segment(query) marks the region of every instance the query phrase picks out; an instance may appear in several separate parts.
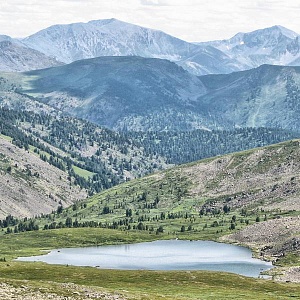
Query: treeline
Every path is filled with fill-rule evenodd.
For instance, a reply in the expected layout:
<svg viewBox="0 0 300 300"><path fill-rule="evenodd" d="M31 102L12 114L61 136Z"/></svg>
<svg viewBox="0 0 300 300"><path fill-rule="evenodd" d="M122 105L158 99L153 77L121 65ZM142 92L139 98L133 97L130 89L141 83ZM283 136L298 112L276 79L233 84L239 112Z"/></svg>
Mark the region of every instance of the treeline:
<svg viewBox="0 0 300 300"><path fill-rule="evenodd" d="M163 232L163 226L159 225L156 229L152 226L146 225L142 222L147 220L141 220L137 223L131 218L126 218L116 221L110 223L106 222L98 222L93 220L89 221L78 221L77 217L73 220L71 217L67 217L64 222L60 220L58 221L53 220L52 222L44 225L43 230L59 229L64 228L87 228L85 227L94 228L121 229L124 230L142 230L151 232L155 231L157 235L158 234ZM9 215L4 219L0 221L0 228L5 231L6 234L17 233L28 231L36 231L40 230L38 223L43 219L54 219L56 218L50 215L43 215L33 218L27 218L19 219ZM61 212L57 211L58 216ZM155 220L158 220L157 216Z"/></svg>
<svg viewBox="0 0 300 300"><path fill-rule="evenodd" d="M199 130L180 132L133 132L127 133L129 137L142 147L146 155L159 155L163 156L167 159L167 163L176 164L186 163L210 157L249 149L268 145L296 138L300 138L300 133L280 129L266 128L241 128L230 131L215 131Z"/></svg>
<svg viewBox="0 0 300 300"><path fill-rule="evenodd" d="M35 231L39 230L39 226L36 223L35 219L33 218L27 219L29 218L20 219L16 218L11 215L8 215L5 219L1 220L0 221L0 228L5 229L7 234L12 233L16 233L28 231Z"/></svg>

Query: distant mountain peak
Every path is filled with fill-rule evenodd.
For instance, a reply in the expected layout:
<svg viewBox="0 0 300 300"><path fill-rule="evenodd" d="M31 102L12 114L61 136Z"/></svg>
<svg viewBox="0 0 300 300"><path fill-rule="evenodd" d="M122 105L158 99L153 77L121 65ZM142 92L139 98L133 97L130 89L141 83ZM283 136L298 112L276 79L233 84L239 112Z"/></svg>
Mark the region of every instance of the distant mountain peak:
<svg viewBox="0 0 300 300"><path fill-rule="evenodd" d="M280 25L275 25L271 27L268 28L271 29L279 30L281 33L289 38L293 39L297 37L299 34L287 28Z"/></svg>
<svg viewBox="0 0 300 300"><path fill-rule="evenodd" d="M0 35L0 42L5 41L10 41L13 39L9 36L5 35Z"/></svg>
<svg viewBox="0 0 300 300"><path fill-rule="evenodd" d="M298 35L297 33L279 25L274 25L274 26L266 28L256 30L251 32L245 33L240 32L230 39L228 40L230 41L234 41L242 39L244 40L251 39L255 36L257 40L261 40L263 42L267 40L267 39L279 37L281 35L291 40L296 38Z"/></svg>
<svg viewBox="0 0 300 300"><path fill-rule="evenodd" d="M0 36L0 70L5 71L24 71L47 68L54 66L62 65L62 63L36 50L27 47L17 40L13 39L9 37L5 38L1 38L4 36Z"/></svg>
<svg viewBox="0 0 300 300"><path fill-rule="evenodd" d="M165 59L175 62L184 68L194 74L199 75L214 73L226 73L240 70L235 61L214 47L210 47L193 44L167 34L161 31L148 28L121 21L112 17L111 19L93 20L86 23L77 23L52 26L36 33L24 39L23 42L29 47L65 63L68 63L79 60L103 56L136 56Z"/></svg>
<svg viewBox="0 0 300 300"><path fill-rule="evenodd" d="M106 25L112 23L127 23L125 22L124 22L118 19L114 18L109 18L111 19L102 19L92 20L86 23L87 24L102 25ZM128 22L127 24L129 24Z"/></svg>
<svg viewBox="0 0 300 300"><path fill-rule="evenodd" d="M250 69L263 64L292 65L300 65L300 45L297 33L280 25L276 25L246 33L239 33L230 39L203 43L189 43L158 30L151 29L119 20L114 18L109 18L69 24L53 25L21 40L12 39L21 46L36 50L49 57L65 63L69 63L79 60L107 56L136 56L165 59L175 62L194 75L221 74ZM10 37L0 35L0 41L10 41Z"/></svg>

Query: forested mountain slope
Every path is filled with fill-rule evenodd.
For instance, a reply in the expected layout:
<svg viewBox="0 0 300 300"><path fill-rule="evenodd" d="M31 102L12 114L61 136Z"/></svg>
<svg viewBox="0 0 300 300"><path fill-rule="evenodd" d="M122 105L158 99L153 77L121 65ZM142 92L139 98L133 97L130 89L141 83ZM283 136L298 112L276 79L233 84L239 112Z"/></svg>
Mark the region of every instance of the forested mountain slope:
<svg viewBox="0 0 300 300"><path fill-rule="evenodd" d="M174 164L189 162L195 159L231 152L237 149L244 150L256 146L273 143L298 136L298 134L281 130L267 129L242 129L231 132L216 131L212 132L202 131L176 133L172 132L158 133L117 133L85 121L67 117L16 111L3 108L0 111L0 131L6 138L6 143L17 149L41 164L40 168L44 170L43 163L50 165L54 174L63 173L71 186L79 186L82 190L82 195L75 198L78 200L88 194L92 194L108 188L125 181L167 168ZM2 166L2 172L8 176L15 173L8 173L7 168L17 172L13 167L21 163L12 158L11 162ZM43 212L48 209L40 210L37 206L32 206L32 212L38 213ZM4 209L3 214L15 214L17 210ZM25 168L30 176L38 171L32 171L28 162L29 170ZM62 201L62 196L55 196L57 202ZM6 158L7 154L2 148L1 152ZM6 187L3 183L3 196ZM53 190L44 184L46 189ZM16 199L21 203L19 195ZM58 202L52 204L59 206ZM29 176L28 181L33 178Z"/></svg>
<svg viewBox="0 0 300 300"><path fill-rule="evenodd" d="M88 204L88 211L82 212L87 216L92 217L90 209L94 211L95 216L102 213L103 207L109 206L111 210L108 215L103 217L113 219L126 212L129 207L140 213L153 214L163 212L168 213L174 209L183 214L187 213L198 214L201 210L203 213L222 212L225 205L229 211L242 209L257 212L261 209L265 211L288 210L300 210L300 203L298 199L300 192L300 182L298 174L300 166L299 159L300 153L299 140L294 140L269 146L207 159L180 166L139 179L119 186L99 194L84 202Z"/></svg>
<svg viewBox="0 0 300 300"><path fill-rule="evenodd" d="M20 74L15 80L20 87L20 92L36 97L40 101L64 112L116 130L131 131L186 131L196 129L218 129L227 130L244 127L263 127L276 128L296 131L300 130L299 109L300 67L287 67L264 65L252 70L221 75L210 75L198 77L192 75L175 64L165 60L134 57L103 57L94 59L78 61L68 65Z"/></svg>
<svg viewBox="0 0 300 300"><path fill-rule="evenodd" d="M181 164L199 160L201 159L254 148L273 144L300 137L300 133L280 129L268 128L240 128L235 130L225 131L215 130L211 131L205 130L198 130L178 132L127 132L126 136L135 141L136 144L142 146L147 154L152 155L161 155L165 157L170 164Z"/></svg>
<svg viewBox="0 0 300 300"><path fill-rule="evenodd" d="M144 152L125 137L106 129L100 128L90 123L68 117L38 114L31 112L9 110L5 108L0 108L0 134L2 134L2 147L0 148L2 181L1 189L2 201L2 216L10 214L17 216L28 216L48 212L61 205L66 206L89 195L130 179L141 176L159 169L168 167L163 158L157 155L150 158ZM32 196L32 206L30 201Z"/></svg>

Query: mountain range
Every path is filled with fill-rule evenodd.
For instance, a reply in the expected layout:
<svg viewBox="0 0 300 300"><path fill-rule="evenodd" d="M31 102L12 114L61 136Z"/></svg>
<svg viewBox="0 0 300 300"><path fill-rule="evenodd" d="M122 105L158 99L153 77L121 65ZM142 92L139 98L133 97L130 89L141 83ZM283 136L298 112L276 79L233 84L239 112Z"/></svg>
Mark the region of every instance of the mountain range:
<svg viewBox="0 0 300 300"><path fill-rule="evenodd" d="M263 64L282 65L293 65L291 66L299 65L299 34L278 25L272 27L254 31L249 33L239 33L227 40L213 41L211 42L199 43L199 45L207 45L212 46L223 52L233 59L237 61L240 66L245 66L245 69L254 68Z"/></svg>
<svg viewBox="0 0 300 300"><path fill-rule="evenodd" d="M102 57L77 61L70 64L52 68L11 75L20 93L35 97L39 101L64 112L116 130L131 131L152 131L173 130L177 131L199 129L205 129L209 130L218 129L226 130L243 127L271 127L299 131L299 109L300 67L289 67L265 65L250 70L221 75L195 76L174 63L167 60L129 56L127 57ZM1 76L6 78L10 75L6 73Z"/></svg>
<svg viewBox="0 0 300 300"><path fill-rule="evenodd" d="M185 42L160 32L111 19L68 25L56 25L21 40L13 39L7 36L0 36L6 71L0 74L0 106L15 111L13 127L22 129L21 147L28 138L40 140L66 153L65 157L72 156L73 162L57 154L42 155L43 159L68 171L73 180L89 193L94 193L123 181L169 166L168 163L181 163L213 155L267 144L287 138L298 137L300 108L299 104L300 66L276 66L262 63L266 60L272 64L281 58L281 63L292 64L296 61L298 35L290 30L277 26L245 34L241 33L229 40L195 44ZM200 57L204 53L211 59L210 70L201 67L204 73L218 73L223 64L217 63L216 57L223 57L226 66L239 66L235 69L252 68L247 70L228 73L229 69L222 74L196 75L190 72L191 58ZM10 130L10 136L17 145L20 139ZM123 133L113 133L106 129L100 129L97 124ZM86 120L95 124L77 121L69 116ZM136 160L128 159L128 154L137 156ZM20 72L22 68L26 70L38 68L42 69ZM201 129L190 134L178 132L188 132L197 129ZM223 134L217 130L233 130ZM268 131L273 136L267 139ZM56 158L50 161L48 155ZM7 72L11 67L15 72ZM29 117L34 112L37 116ZM5 131L2 123L1 132ZM252 131L247 128L258 128ZM211 70L217 66L219 70ZM77 172L85 174L86 178Z"/></svg>
<svg viewBox="0 0 300 300"><path fill-rule="evenodd" d="M171 36L163 32L142 27L114 19L96 20L85 23L79 23L51 26L23 39L12 39L4 35L0 40L10 41L11 45L0 54L0 66L2 71L24 71L57 65L61 63L68 63L78 60L106 56L139 56L149 58L167 59L176 63L195 75L229 73L253 68L263 64L294 65L300 65L299 38L298 34L283 27L276 26L247 33L239 33L229 40L213 41L202 43L190 43ZM11 63L7 57L11 53L16 52L15 59Z"/></svg>

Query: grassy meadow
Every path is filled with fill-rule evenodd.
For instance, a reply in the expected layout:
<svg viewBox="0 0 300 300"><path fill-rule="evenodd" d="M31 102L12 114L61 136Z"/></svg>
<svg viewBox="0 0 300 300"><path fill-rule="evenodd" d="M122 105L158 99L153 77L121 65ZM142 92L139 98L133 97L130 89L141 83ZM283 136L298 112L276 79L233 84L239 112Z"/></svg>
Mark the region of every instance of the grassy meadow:
<svg viewBox="0 0 300 300"><path fill-rule="evenodd" d="M270 280L255 279L227 273L203 271L149 271L141 270L135 271L113 270L105 270L89 267L76 267L64 265L48 265L43 263L21 262L12 260L17 257L36 254L40 254L42 250L64 247L72 247L149 241L159 238L168 238L168 234L158 236L143 232L124 232L116 230L93 228L69 229L51 230L5 235L1 236L0 251L1 255L0 270L1 281L18 286L25 284L35 289L41 290L72 298L73 291L60 284L69 283L92 287L92 289L121 294L125 299L235 299L295 299L300 298L300 285L288 283L277 283Z"/></svg>

